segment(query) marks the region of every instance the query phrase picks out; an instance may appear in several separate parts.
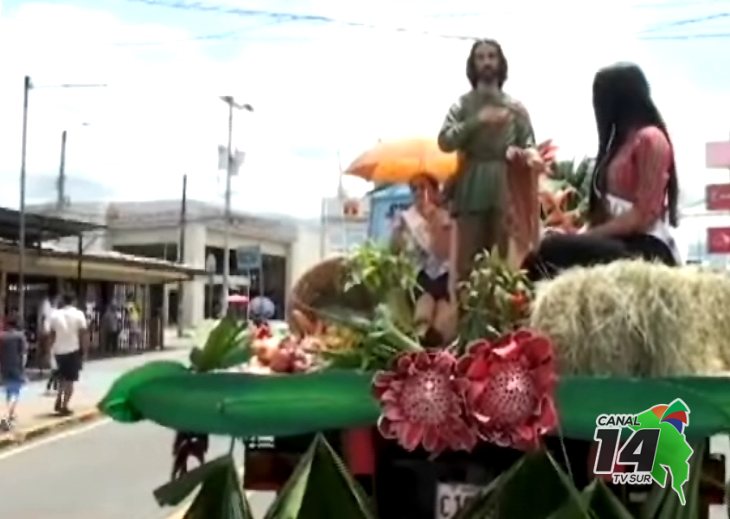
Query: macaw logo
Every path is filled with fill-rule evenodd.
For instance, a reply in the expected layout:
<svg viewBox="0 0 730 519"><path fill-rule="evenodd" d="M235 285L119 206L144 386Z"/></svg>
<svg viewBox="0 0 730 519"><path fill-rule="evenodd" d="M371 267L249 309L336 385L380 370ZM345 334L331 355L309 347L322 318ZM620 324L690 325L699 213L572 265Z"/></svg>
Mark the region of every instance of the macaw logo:
<svg viewBox="0 0 730 519"><path fill-rule="evenodd" d="M654 481L663 488L667 483L667 478L671 475L671 487L678 496L682 505L686 504L684 486L689 478L689 461L694 451L686 439L685 432L689 422L690 410L683 400L677 398L669 404L659 404L637 414L602 414L597 417L594 438L599 444L594 467L595 474L611 475L614 484L650 484ZM619 445L621 434L628 429L631 433L623 444Z"/></svg>

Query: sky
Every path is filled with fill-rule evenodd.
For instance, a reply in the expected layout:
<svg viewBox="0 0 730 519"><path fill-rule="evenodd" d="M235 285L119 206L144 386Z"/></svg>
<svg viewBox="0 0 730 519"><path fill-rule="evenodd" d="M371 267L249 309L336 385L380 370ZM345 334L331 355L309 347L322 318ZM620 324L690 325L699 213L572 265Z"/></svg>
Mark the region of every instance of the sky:
<svg viewBox="0 0 730 519"><path fill-rule="evenodd" d="M23 75L31 76L34 86L29 98L27 169L29 202L53 200L63 129L68 131L66 167L70 200L146 200L180 198L183 174L188 174L188 197L222 203L224 176L217 169L217 146L226 143L228 109L218 96L229 95L254 107L254 112L234 113L234 144L246 153L246 161L233 181L234 209L309 217L318 215L321 197L335 195L339 170L380 139L421 136L435 137L449 105L469 87L463 70L471 41L444 36L492 37L501 41L511 67L505 91L522 101L530 111L538 139L553 138L563 160L594 154L596 143L590 88L596 69L616 61L636 61L645 71L675 144L684 200L701 200L706 182L727 180L728 172L704 169L704 142L730 138L730 70L725 65L730 48L730 0L556 0L552 2L513 0L502 4L428 0L337 2L333 0L199 0L16 1L0 1L0 205L18 205L23 89ZM352 178L345 185L356 195L368 187ZM63 84L106 84L103 88L58 88Z"/></svg>

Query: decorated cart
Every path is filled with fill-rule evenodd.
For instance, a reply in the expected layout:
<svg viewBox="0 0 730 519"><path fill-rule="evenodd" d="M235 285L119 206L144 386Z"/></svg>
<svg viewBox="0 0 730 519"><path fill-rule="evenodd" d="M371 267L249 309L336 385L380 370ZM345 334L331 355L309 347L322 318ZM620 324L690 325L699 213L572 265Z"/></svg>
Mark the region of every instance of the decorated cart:
<svg viewBox="0 0 730 519"><path fill-rule="evenodd" d="M708 506L724 501L724 467L708 453L709 439L730 431L730 379L724 375L730 363L726 309L730 307L730 279L723 273L629 262L568 272L534 289L520 274L486 254L478 263L461 301L467 310L460 341L437 350L425 350L414 340L405 311L413 278L408 262L370 244L351 256L315 266L298 284L291 336L254 339L249 331L226 319L212 331L205 346L192 352L189 365L157 360L121 376L99 407L120 423L148 420L177 431L173 481L155 492L161 503L176 504L201 487L186 517L248 517L245 495L232 457L204 461L208 435L225 435L244 443L272 436L277 449L251 448L244 472L248 487L279 491L268 518L390 517L706 517ZM187 472L187 457L195 454L203 466ZM641 431L658 430L658 441L647 440ZM654 454L648 462L639 456L645 448Z"/></svg>
<svg viewBox="0 0 730 519"><path fill-rule="evenodd" d="M177 432L173 447L172 480L154 492L161 505L176 505L189 501L186 519L251 518L245 490L275 490L278 495L265 516L270 519L553 518L633 518L650 519L727 517L724 457L714 452L719 444L729 450L730 414L730 319L730 277L723 273L629 261L572 270L534 286L507 263L485 251L458 292L461 319L457 341L425 349L413 317L416 270L410 259L370 242L349 256L329 259L315 266L295 284L288 316L290 329L284 334L263 334L225 318L210 334L204 346L193 350L188 364L156 360L121 376L98 406L118 422L151 421ZM553 177L542 195L543 223L569 229L580 225L580 184L572 174ZM206 459L209 434L231 437L231 453L212 460ZM247 446L242 480L232 453L236 441ZM189 457L197 458L198 467L188 467Z"/></svg>

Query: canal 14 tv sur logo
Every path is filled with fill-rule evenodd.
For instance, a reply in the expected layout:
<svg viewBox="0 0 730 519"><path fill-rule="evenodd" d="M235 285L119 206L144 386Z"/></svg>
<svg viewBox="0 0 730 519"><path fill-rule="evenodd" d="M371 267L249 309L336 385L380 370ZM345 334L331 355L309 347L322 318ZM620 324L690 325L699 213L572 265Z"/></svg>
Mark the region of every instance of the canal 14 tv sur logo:
<svg viewBox="0 0 730 519"><path fill-rule="evenodd" d="M597 417L594 439L597 443L597 450L594 468L595 475L610 476L614 484L650 484L654 482L664 488L669 482L672 488L679 498L681 504L685 504L684 487L689 478L689 461L694 451L686 439L685 430L689 423L690 410L682 399L676 399L669 404L659 404L637 414L602 414Z"/></svg>

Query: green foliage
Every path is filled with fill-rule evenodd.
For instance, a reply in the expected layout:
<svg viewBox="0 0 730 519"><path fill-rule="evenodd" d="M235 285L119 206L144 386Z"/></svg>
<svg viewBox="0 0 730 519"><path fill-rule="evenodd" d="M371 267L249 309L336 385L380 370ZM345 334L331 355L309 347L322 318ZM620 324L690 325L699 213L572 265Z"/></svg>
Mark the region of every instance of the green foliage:
<svg viewBox="0 0 730 519"><path fill-rule="evenodd" d="M368 240L362 245L348 258L347 263L349 274L345 289L347 290L356 285L363 285L374 295L382 301L391 289L398 288L405 292L412 292L416 285L417 267L410 257L404 253L395 253L386 246Z"/></svg>
<svg viewBox="0 0 730 519"><path fill-rule="evenodd" d="M252 354L251 346L252 336L247 330L244 323L238 323L234 318L226 317L219 322L209 333L203 349L196 347L191 351L190 358L191 364L196 371L203 372L226 369L247 362Z"/></svg>
<svg viewBox="0 0 730 519"><path fill-rule="evenodd" d="M587 198L590 190L590 184L594 163L593 159L586 157L577 162L575 160L563 161L557 161L552 164L549 178L554 182L558 184L555 186L562 190L567 187L571 187L577 191L581 196L581 198Z"/></svg>
<svg viewBox="0 0 730 519"><path fill-rule="evenodd" d="M524 272L515 270L495 252L491 254L485 251L475 259L474 267L468 280L459 285L459 301L463 314L460 341L462 347L474 340L482 338L493 339L508 333L525 324L529 315L529 304L533 296L534 289Z"/></svg>
<svg viewBox="0 0 730 519"><path fill-rule="evenodd" d="M388 305L396 325L404 331L411 331L413 327L413 295L417 285L418 267L409 255L403 252L399 253L394 252L388 247L369 241L359 247L347 260L346 266L347 278L345 282L345 292L349 291L357 287L364 288L371 296L376 303L383 303Z"/></svg>
<svg viewBox="0 0 730 519"><path fill-rule="evenodd" d="M591 183L592 173L594 166L594 160L586 157L577 162L575 160L563 161L557 161L553 163L551 169L547 182L550 187L551 191L557 192L566 189L571 189L575 191L576 196L569 198L569 204L562 209L567 212L572 211L576 211L580 214L585 214L587 210Z"/></svg>
<svg viewBox="0 0 730 519"><path fill-rule="evenodd" d="M348 350L338 351L329 351L322 354L323 358L328 361L330 368L341 369L359 369L365 371L387 368L391 363L392 359L402 352L421 349L420 345L410 336L405 333L396 325L389 305L381 304L376 307L372 319L368 318L343 308L332 308L322 309L317 312L318 317L326 322L333 323L354 330L362 335L362 340L354 347Z"/></svg>

